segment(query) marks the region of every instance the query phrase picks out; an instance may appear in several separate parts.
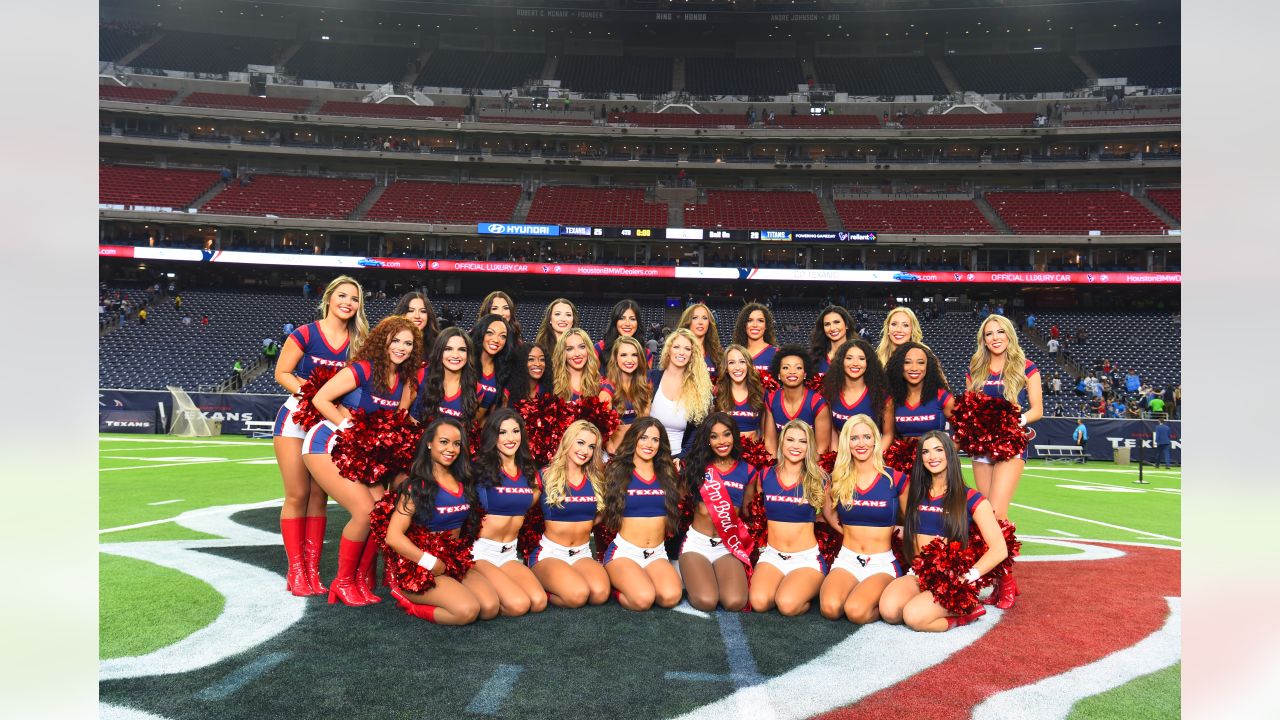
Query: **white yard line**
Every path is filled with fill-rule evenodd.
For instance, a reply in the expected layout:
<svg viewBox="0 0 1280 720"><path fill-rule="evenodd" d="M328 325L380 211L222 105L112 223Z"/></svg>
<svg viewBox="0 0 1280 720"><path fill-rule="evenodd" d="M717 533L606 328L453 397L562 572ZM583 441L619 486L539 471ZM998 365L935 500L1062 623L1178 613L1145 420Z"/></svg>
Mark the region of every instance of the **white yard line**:
<svg viewBox="0 0 1280 720"><path fill-rule="evenodd" d="M1074 538L1078 538L1079 535L1055 529L1049 528L1047 530L1054 533L1068 537Z"/></svg>
<svg viewBox="0 0 1280 720"><path fill-rule="evenodd" d="M1132 483L1110 483L1070 478L1064 478L1055 476L1023 471L1023 477L1033 477L1072 483L1098 486L1103 487L1120 488L1140 490L1142 492L1153 492L1165 494L1174 494L1181 495L1181 489L1148 487L1134 488Z"/></svg>
<svg viewBox="0 0 1280 720"><path fill-rule="evenodd" d="M156 506L170 504L174 503L183 502L183 499L170 499L172 500L167 500L149 503L146 504L149 506Z"/></svg>
<svg viewBox="0 0 1280 720"><path fill-rule="evenodd" d="M104 472L161 468L169 467L194 466L232 462L248 463L260 460L265 460L268 458L238 458L236 459L220 459L196 461L177 463L169 463L138 466L133 466L110 468L100 468L99 473Z"/></svg>
<svg viewBox="0 0 1280 720"><path fill-rule="evenodd" d="M226 512L224 507L213 507L188 511L177 516L99 530L99 535L151 526L207 515L216 515ZM252 509L283 505L283 498L273 500L265 501L245 506L241 509ZM330 499L330 503L335 502Z"/></svg>
<svg viewBox="0 0 1280 720"><path fill-rule="evenodd" d="M1153 537L1176 542L1182 542L1180 538L1144 531L1128 527L1085 518L1017 503L1010 503L1010 506L1074 520L1106 527L1149 537Z"/></svg>
<svg viewBox="0 0 1280 720"><path fill-rule="evenodd" d="M200 440L169 439L163 438L99 438L100 443L116 442L135 443L157 443L180 444L195 445L193 444L208 445L234 445L271 444L268 442L256 442L252 440L236 441Z"/></svg>

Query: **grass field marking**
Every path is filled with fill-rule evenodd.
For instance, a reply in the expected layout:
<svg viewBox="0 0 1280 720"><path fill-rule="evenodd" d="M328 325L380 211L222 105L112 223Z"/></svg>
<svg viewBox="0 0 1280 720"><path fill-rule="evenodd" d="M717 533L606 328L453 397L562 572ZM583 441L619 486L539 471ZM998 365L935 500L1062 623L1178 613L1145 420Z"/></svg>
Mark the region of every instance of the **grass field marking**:
<svg viewBox="0 0 1280 720"><path fill-rule="evenodd" d="M99 720L170 720L164 717L131 708L126 707L103 702L99 702Z"/></svg>
<svg viewBox="0 0 1280 720"><path fill-rule="evenodd" d="M129 460L151 462L186 463L213 462L220 462L227 461L228 458L217 457L191 456L165 456L151 457L129 456L103 456L99 460Z"/></svg>
<svg viewBox="0 0 1280 720"><path fill-rule="evenodd" d="M711 615L704 611L699 610L691 606L687 600L683 600L671 610L688 615L705 619L709 619Z"/></svg>
<svg viewBox="0 0 1280 720"><path fill-rule="evenodd" d="M251 460L266 459L264 458L250 458L228 459L216 458L218 459L176 463L121 467L111 468L100 468L99 472L109 472L129 470L155 469L168 467L208 465L221 463L234 462L243 463Z"/></svg>
<svg viewBox="0 0 1280 720"><path fill-rule="evenodd" d="M523 666L502 664L498 666L466 708L465 712L472 714L496 715L502 703L509 695L514 688L519 676L523 670Z"/></svg>
<svg viewBox="0 0 1280 720"><path fill-rule="evenodd" d="M232 506L220 506L187 511L177 516L99 530L100 535L108 533L174 522L190 529L196 529L183 520L188 520L205 515L218 515L224 513L228 507L238 508L234 512L245 510L283 505L283 498L256 503Z"/></svg>
<svg viewBox="0 0 1280 720"><path fill-rule="evenodd" d="M1181 659L1181 597L1166 597L1171 612L1162 627L1133 646L1113 653L1094 662L1025 686L995 694L974 708L972 719L977 720L1002 720L1006 718L1032 717L1061 719L1067 717L1075 703L1084 698L1096 695L1172 665Z"/></svg>
<svg viewBox="0 0 1280 720"><path fill-rule="evenodd" d="M992 607L979 622L943 633L917 633L905 627L874 623L863 627L809 660L756 686L736 689L732 694L679 716L676 720L721 720L727 717L759 718L756 709L740 702L762 696L768 698L778 720L799 720L847 706L945 661L957 652L975 642L997 625L1003 616L1003 611ZM850 673L849 668L876 668L875 672Z"/></svg>
<svg viewBox="0 0 1280 720"><path fill-rule="evenodd" d="M166 450L171 451L177 450L202 449L216 447L241 446L252 447L252 445L245 443L220 443L216 444L189 444L176 447L171 445L150 447L123 446L121 447L100 447L98 453L119 452L136 452Z"/></svg>
<svg viewBox="0 0 1280 720"><path fill-rule="evenodd" d="M1047 470L1051 469L1055 471L1120 474L1137 475L1136 465L1133 469L1118 469L1110 468L1066 466L1056 465L1029 465L1025 465L1029 469ZM1176 477L1182 475L1181 470L1158 470L1148 467L1144 469L1144 473L1156 474L1166 477Z"/></svg>
<svg viewBox="0 0 1280 720"><path fill-rule="evenodd" d="M725 648L730 680L737 689L737 717L765 720L772 720L777 717L769 694L762 684L763 680L751 651L738 613L719 610L716 614L720 632Z"/></svg>
<svg viewBox="0 0 1280 720"><path fill-rule="evenodd" d="M1085 518L1017 503L1010 503L1010 506L1034 511L1078 521L1097 525L1145 536L1153 537L1181 543L1181 539L1156 533L1144 531L1128 527Z"/></svg>
<svg viewBox="0 0 1280 720"><path fill-rule="evenodd" d="M1049 528L1047 530L1054 533L1064 536L1073 538L1077 538L1080 536L1078 534L1070 533L1065 531Z"/></svg>
<svg viewBox="0 0 1280 720"><path fill-rule="evenodd" d="M1078 538L1073 541L1080 543L1097 543L1113 545L1151 548L1181 552L1183 548L1173 545L1134 541L1127 541L1097 538ZM1052 541L1061 540L1059 538L1037 535L1020 535L1019 538L1024 539L1040 541ZM1077 555L1071 555L1065 557L1080 557Z"/></svg>
<svg viewBox="0 0 1280 720"><path fill-rule="evenodd" d="M1065 562L1107 560L1124 556L1126 553L1115 548L1076 542L1056 538L1036 537L1025 537L1025 541L1074 549L1080 551L1075 553L1052 555L1020 555L1017 559L1017 563L1028 562Z"/></svg>
<svg viewBox="0 0 1280 720"><path fill-rule="evenodd" d="M1066 478L1030 472L1024 472L1022 477L1033 477L1077 484L1086 485L1095 485L1100 487L1117 488L1123 488L1127 490L1134 490L1140 492L1151 492L1181 495L1182 491L1180 489L1168 488L1154 488L1150 487L1138 488L1133 488L1131 483L1120 484L1097 481Z"/></svg>
<svg viewBox="0 0 1280 720"><path fill-rule="evenodd" d="M237 669L216 683L198 692L195 697L200 700L210 702L217 702L225 699L236 692L249 683L265 674L291 656L289 652L275 652L263 656Z"/></svg>
<svg viewBox="0 0 1280 720"><path fill-rule="evenodd" d="M170 504L174 503L183 502L183 499L172 499L168 500L160 501L157 502L147 503L148 506L156 506Z"/></svg>

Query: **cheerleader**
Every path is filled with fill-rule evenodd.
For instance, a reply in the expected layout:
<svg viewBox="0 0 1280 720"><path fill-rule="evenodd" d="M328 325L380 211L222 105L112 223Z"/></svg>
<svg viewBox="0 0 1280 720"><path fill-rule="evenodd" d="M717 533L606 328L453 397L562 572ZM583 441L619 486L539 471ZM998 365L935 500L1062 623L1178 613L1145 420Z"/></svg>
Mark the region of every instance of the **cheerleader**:
<svg viewBox="0 0 1280 720"><path fill-rule="evenodd" d="M539 474L541 508L545 518L545 531L538 546L529 554L528 563L554 606L575 609L587 604L600 605L607 601L611 588L609 576L599 562L592 557L591 536L599 508L603 507L603 466L601 461L602 441L599 430L587 420L577 420L566 429L553 459Z"/></svg>
<svg viewBox="0 0 1280 720"><path fill-rule="evenodd" d="M762 472L759 483L767 521L768 543L760 552L749 589L750 606L757 612L767 612L775 607L784 616L804 615L819 592L828 568L819 551L814 523L823 506L828 476L817 463L816 441L812 428L801 420L791 420L782 427L779 456L775 466Z"/></svg>
<svg viewBox="0 0 1280 720"><path fill-rule="evenodd" d="M302 450L304 464L323 490L351 513L339 543L338 572L329 592L329 602L358 606L382 601L372 591L372 576L377 544L368 541L371 509L382 492L381 487L361 485L341 476L330 455L337 431L350 425L351 410L358 409L371 412L407 409L411 400L413 372L421 360L420 333L411 321L393 314L379 323L353 357L352 362L318 390L311 402L324 419L309 430Z"/></svg>
<svg viewBox="0 0 1280 720"><path fill-rule="evenodd" d="M935 537L941 536L965 546L969 544L971 524L975 524L988 548L967 573L964 580L974 582L1003 562L1009 551L990 504L981 493L965 485L957 452L951 438L938 429L922 436L917 452L904 506L903 521L904 555L912 560ZM940 632L971 623L987 612L980 606L967 615L956 615L935 602L932 592L922 592L914 572L892 581L880 598L879 613L885 621L892 624L904 623L916 631Z"/></svg>
<svg viewBox="0 0 1280 720"><path fill-rule="evenodd" d="M718 605L735 612L743 609L748 599L748 583L749 549L742 552L748 556L745 562L732 552L727 544L743 522L743 510L748 507L757 490L756 481L757 469L743 460L739 428L733 418L725 412L713 412L698 430L684 463L683 474L684 484L693 494L696 505L691 525L680 549L679 569L692 606L706 612L714 611ZM723 491L712 495L704 489L707 476L713 472ZM714 506L716 518L714 522L710 505Z"/></svg>
<svg viewBox="0 0 1280 720"><path fill-rule="evenodd" d="M422 349L430 349L439 333L438 317L432 304L422 292L416 291L410 291L400 298L392 314L405 316L417 327L422 334Z"/></svg>
<svg viewBox="0 0 1280 720"><path fill-rule="evenodd" d="M682 314L677 327L690 330L700 345L703 352L703 359L710 375L716 376L724 364L724 355L715 318L709 307L702 303L696 303L687 307Z"/></svg>
<svg viewBox="0 0 1280 720"><path fill-rule="evenodd" d="M667 337L660 354L658 368L650 371L649 379L653 389L653 397L650 407L650 416L659 420L666 431L668 443L677 458L682 457L692 439L693 432L711 410L713 399L711 381L705 365L701 360L701 351L691 331L677 328Z"/></svg>
<svg viewBox="0 0 1280 720"><path fill-rule="evenodd" d="M547 306L534 342L546 348L555 348L561 337L571 329L578 327L580 316L575 304L566 298L559 298L554 300ZM592 345L588 339L588 346Z"/></svg>
<svg viewBox="0 0 1280 720"><path fill-rule="evenodd" d="M812 358L800 345L784 345L774 356L770 366L770 371L780 384L779 388L768 395L768 405L772 422L764 428L766 449L775 455L782 427L790 421L801 420L814 431L816 439L816 451L819 455L827 451L831 444L831 411L821 393L808 389L805 385L806 379L813 373Z"/></svg>
<svg viewBox="0 0 1280 720"><path fill-rule="evenodd" d="M482 420L487 412L506 403L513 365L513 331L508 321L499 315L490 314L475 323L470 334L471 345L477 350L470 361L480 383L481 395L476 420Z"/></svg>
<svg viewBox="0 0 1280 720"><path fill-rule="evenodd" d="M466 537L473 537L478 519L479 500L475 485L471 483L463 426L453 417L439 417L428 425L419 444L409 478L401 488L386 533L385 543L391 551L431 572L435 580L435 586L420 593L401 589L402 577L396 577L391 592L399 605L408 614L442 625L466 625L478 619L488 620L499 615L500 601L489 581L474 567L457 577L450 574L444 558L439 558L410 539L411 526L417 526L431 535L440 536L451 552L468 553ZM389 568L399 563L388 563Z"/></svg>
<svg viewBox="0 0 1280 720"><path fill-rule="evenodd" d="M917 438L932 430L943 430L954 409L955 399L952 395L936 355L923 345L909 340L895 351L886 367L886 374L893 406L893 424L884 430L886 448L896 438Z"/></svg>
<svg viewBox="0 0 1280 720"><path fill-rule="evenodd" d="M874 418L860 413L847 422L840 433L837 454L822 515L843 537L843 543L820 590L820 612L831 621L845 618L857 624L873 622L879 618L879 600L886 587L905 572L892 550L891 541L907 491L907 474L885 468L882 458L881 437Z"/></svg>
<svg viewBox="0 0 1280 720"><path fill-rule="evenodd" d="M906 342L922 343L922 332L918 319L911 309L900 305L891 310L885 318L876 352L882 365L887 366L890 356Z"/></svg>
<svg viewBox="0 0 1280 720"><path fill-rule="evenodd" d="M537 470L529 450L522 417L511 408L497 408L490 416L484 427L475 464L476 494L485 512L483 523L472 550L476 570L487 579L497 594L502 614L512 616L541 612L547 606L547 594L529 568L519 561L516 550L519 533L527 511L538 500Z"/></svg>
<svg viewBox="0 0 1280 720"><path fill-rule="evenodd" d="M599 397L601 382L598 360L592 349L590 338L584 330L575 327L562 334L552 353L552 383L553 393L564 400L570 401L585 397Z"/></svg>
<svg viewBox="0 0 1280 720"><path fill-rule="evenodd" d="M281 533L288 563L286 588L296 596L325 594L329 591L321 582L318 571L325 532L327 496L308 472L302 458L302 448L306 432L290 418L298 406L298 393L317 366L343 367L351 350L359 347L369 330L362 302L363 290L357 281L347 276L339 276L328 284L319 302L320 320L297 328L285 340L274 369L274 378L290 395L278 412L273 428L273 449L283 481L284 499L280 516Z"/></svg>
<svg viewBox="0 0 1280 720"><path fill-rule="evenodd" d="M839 448L839 443L835 441L848 420L857 415L864 414L873 418L878 430L892 426L893 415L886 373L870 344L858 337L842 344L836 351L835 370L831 370L824 376L821 391L831 411L833 446Z"/></svg>
<svg viewBox="0 0 1280 720"><path fill-rule="evenodd" d="M552 392L551 377L546 372L548 352L538 344L518 344L514 350L512 378L510 389L510 402L512 403Z"/></svg>
<svg viewBox="0 0 1280 720"><path fill-rule="evenodd" d="M417 376L417 397L414 403L414 415L424 426L437 416L453 417L464 423L470 423L475 416L482 392L474 365L469 360L473 353L471 341L465 331L455 326L444 329L431 349L429 358Z"/></svg>
<svg viewBox="0 0 1280 720"><path fill-rule="evenodd" d="M1013 323L1004 316L993 314L985 319L979 329L976 349L972 357L966 380L967 391L1003 398L1017 406L1021 412L1020 425L1026 427L1043 416L1042 383L1037 365L1026 357L1019 343ZM1017 488L1028 455L1025 449L1021 456L994 463L987 457L974 457L972 465L975 485L980 493L989 500L997 520L1008 521L1008 508ZM1012 607L1018 593L1016 581L1011 573L1002 577L987 600L1003 610Z"/></svg>
<svg viewBox="0 0 1280 720"><path fill-rule="evenodd" d="M826 306L818 316L810 338L811 354L815 364L816 373L827 373L837 353L838 348L846 342L853 328L853 321L846 309L836 306Z"/></svg>
<svg viewBox="0 0 1280 720"><path fill-rule="evenodd" d="M509 341L513 347L521 345L521 327L516 314L516 306L510 295L502 291L498 290L489 293L482 301L479 306L476 319L478 321L491 314L499 315L509 323L511 334Z"/></svg>
<svg viewBox="0 0 1280 720"><path fill-rule="evenodd" d="M599 398L608 403L619 415L621 423L614 435L606 442L606 450L611 455L616 452L627 429L637 418L647 416L652 398L652 391L648 377L649 368L644 351L638 340L632 337L620 337L613 343L604 380L601 385Z"/></svg>
<svg viewBox="0 0 1280 720"><path fill-rule="evenodd" d="M716 410L727 414L734 419L741 436L749 438L758 438L762 433L762 429L773 423L760 374L752 367L750 355L744 347L735 343L724 350L724 372L718 378L714 389Z"/></svg>
<svg viewBox="0 0 1280 720"><path fill-rule="evenodd" d="M634 611L648 610L655 604L664 608L674 607L681 599L683 590L680 577L667 557L664 541L675 534L684 486L673 461L664 428L658 420L647 417L638 419L627 431L618 452L606 466L602 526L617 533L601 557L621 607Z"/></svg>
<svg viewBox="0 0 1280 720"><path fill-rule="evenodd" d="M640 314L640 307L634 300L624 299L615 304L611 310L606 330L603 339L596 342L594 346L600 365L602 374L606 369L611 355L614 342L623 337L639 339L637 336L640 326L639 318ZM646 364L652 364L652 356L645 350Z"/></svg>
<svg viewBox="0 0 1280 720"><path fill-rule="evenodd" d="M757 370L763 372L768 371L776 351L776 331L773 316L768 307L758 303L747 303L737 316L733 333L733 343L746 347L752 358L752 363Z"/></svg>

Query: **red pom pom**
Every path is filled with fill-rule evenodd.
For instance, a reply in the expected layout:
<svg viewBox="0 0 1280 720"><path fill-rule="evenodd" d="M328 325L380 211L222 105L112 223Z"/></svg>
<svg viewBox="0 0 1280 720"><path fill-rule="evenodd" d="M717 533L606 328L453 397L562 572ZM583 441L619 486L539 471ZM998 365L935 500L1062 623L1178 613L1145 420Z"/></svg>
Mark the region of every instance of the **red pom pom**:
<svg viewBox="0 0 1280 720"><path fill-rule="evenodd" d="M837 452L833 450L829 450L819 455L817 462L822 469L829 474L833 472L834 464L837 456Z"/></svg>
<svg viewBox="0 0 1280 720"><path fill-rule="evenodd" d="M550 462L558 447L563 432L572 422L572 412L568 402L550 394L543 394L530 399L520 400L512 407L524 418L530 451L536 464L543 467Z"/></svg>
<svg viewBox="0 0 1280 720"><path fill-rule="evenodd" d="M933 593L934 601L950 612L960 615L972 612L978 605L979 585L966 580L965 576L983 552L973 545L964 548L959 541L948 541L943 537L936 537L922 549L911 565L917 577L920 589Z"/></svg>
<svg viewBox="0 0 1280 720"><path fill-rule="evenodd" d="M955 429L953 435L956 445L972 457L984 456L998 462L1018 457L1025 451L1027 444L1026 430L1020 424L1020 411L1016 406L1003 398L970 391L964 393L957 399L950 422Z"/></svg>
<svg viewBox="0 0 1280 720"><path fill-rule="evenodd" d="M676 535L682 535L687 532L693 520L697 506L700 501L700 495L693 493L687 493L680 501L678 505L678 515L676 531Z"/></svg>
<svg viewBox="0 0 1280 720"><path fill-rule="evenodd" d="M918 437L896 437L889 447L883 454L885 464L892 468L909 474L913 467L918 445Z"/></svg>
<svg viewBox="0 0 1280 720"><path fill-rule="evenodd" d="M404 590L416 593L428 591L437 585L432 572L418 565L417 561L406 558L386 544L386 535L392 513L396 511L397 492L387 491L370 512L371 534L383 554L387 571ZM431 554L440 560L444 567L444 574L460 581L475 564L471 556L472 542L453 536L448 532L431 532L412 522L405 535L417 548Z"/></svg>
<svg viewBox="0 0 1280 720"><path fill-rule="evenodd" d="M368 412L357 408L351 415L352 425L337 432L331 457L341 476L349 480L367 485L377 484L401 472L409 472L424 428L413 421L407 410Z"/></svg>
<svg viewBox="0 0 1280 720"><path fill-rule="evenodd" d="M343 368L334 366L316 366L308 378L294 395L300 399L297 409L291 414L290 419L304 430L309 430L324 419L311 402L317 391Z"/></svg>
<svg viewBox="0 0 1280 720"><path fill-rule="evenodd" d="M585 420L593 424L601 433L603 438L607 440L621 426L621 419L617 411L607 402L595 397L577 399L569 404L574 412L572 421Z"/></svg>
<svg viewBox="0 0 1280 720"><path fill-rule="evenodd" d="M593 535L595 543L596 555L602 555L617 536L617 531L606 527L603 523L597 523L593 528Z"/></svg>
<svg viewBox="0 0 1280 720"><path fill-rule="evenodd" d="M768 532L767 519L765 513L763 493L756 493L750 504L745 510L744 520L754 541L754 547L751 557L753 568L758 558L760 550L768 543Z"/></svg>
<svg viewBox="0 0 1280 720"><path fill-rule="evenodd" d="M763 441L759 439L750 437L741 436L742 455L742 459L750 465L756 467L762 468L774 466L775 458L767 450Z"/></svg>
<svg viewBox="0 0 1280 720"><path fill-rule="evenodd" d="M843 535L825 522L820 520L814 524L815 533L817 540L820 554L829 568L839 552L843 542Z"/></svg>
<svg viewBox="0 0 1280 720"><path fill-rule="evenodd" d="M1008 554L1003 561L980 578L977 584L979 588L994 585L997 580L1012 572L1016 557L1020 555L1021 542L1017 538L1015 533L1016 527L1009 521L999 520L998 523L1005 540ZM976 526L971 524L971 533L970 546L976 549L978 558L989 549Z"/></svg>
<svg viewBox="0 0 1280 720"><path fill-rule="evenodd" d="M825 373L819 372L807 378L804 384L806 388L815 392L821 392Z"/></svg>
<svg viewBox="0 0 1280 720"><path fill-rule="evenodd" d="M765 370L757 370L764 386L764 390L766 395L777 390L781 387L777 379L773 377L769 371Z"/></svg>
<svg viewBox="0 0 1280 720"><path fill-rule="evenodd" d="M526 561L538 547L545 532L545 518L540 501L532 505L526 513L518 535L517 552Z"/></svg>

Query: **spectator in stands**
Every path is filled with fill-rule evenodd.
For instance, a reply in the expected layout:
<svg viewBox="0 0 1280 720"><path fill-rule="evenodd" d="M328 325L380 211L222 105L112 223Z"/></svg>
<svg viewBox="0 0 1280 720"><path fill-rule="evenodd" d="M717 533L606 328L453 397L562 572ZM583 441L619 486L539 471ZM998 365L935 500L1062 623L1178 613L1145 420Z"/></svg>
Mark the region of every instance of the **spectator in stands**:
<svg viewBox="0 0 1280 720"><path fill-rule="evenodd" d="M1036 319L1037 319L1033 312L1026 317L1026 327L1029 329L1035 329Z"/></svg>
<svg viewBox="0 0 1280 720"><path fill-rule="evenodd" d="M1162 463L1166 469L1171 469L1171 428L1164 419L1161 419L1153 432L1154 442L1156 447L1157 453L1155 465L1158 468Z"/></svg>
<svg viewBox="0 0 1280 720"><path fill-rule="evenodd" d="M293 323L286 321L282 327L282 337L287 337L294 331L295 327Z"/></svg>
<svg viewBox="0 0 1280 720"><path fill-rule="evenodd" d="M1181 403L1182 397L1181 386L1179 385L1173 390L1173 408L1172 413L1175 417L1175 419L1181 419Z"/></svg>
<svg viewBox="0 0 1280 720"><path fill-rule="evenodd" d="M279 344L272 340L271 343L265 347L264 346L263 353L264 359L269 363L274 366L276 360L279 354L280 348Z"/></svg>
<svg viewBox="0 0 1280 720"><path fill-rule="evenodd" d="M139 323L145 325L147 321L148 315L147 309L144 307L138 311L138 317Z"/></svg>
<svg viewBox="0 0 1280 720"><path fill-rule="evenodd" d="M210 320L207 314L202 315L200 322L202 326L207 327L209 324Z"/></svg>
<svg viewBox="0 0 1280 720"><path fill-rule="evenodd" d="M1076 344L1081 347L1085 346L1087 341L1088 333L1087 329L1082 326L1077 329L1075 334Z"/></svg>
<svg viewBox="0 0 1280 720"><path fill-rule="evenodd" d="M192 319L190 315L184 315L182 318L182 322L184 326L189 327L192 325Z"/></svg>
<svg viewBox="0 0 1280 720"><path fill-rule="evenodd" d="M1124 418L1126 407L1118 398L1113 397L1109 407L1107 416L1111 418Z"/></svg>
<svg viewBox="0 0 1280 720"><path fill-rule="evenodd" d="M174 306L175 310L182 310L183 299L181 295L174 295Z"/></svg>
<svg viewBox="0 0 1280 720"><path fill-rule="evenodd" d="M1163 391L1158 391L1147 401L1147 409L1153 414L1165 414L1165 402L1163 399Z"/></svg>
<svg viewBox="0 0 1280 720"><path fill-rule="evenodd" d="M233 364L232 372L238 375L244 371L243 365L240 359L236 359Z"/></svg>
<svg viewBox="0 0 1280 720"><path fill-rule="evenodd" d="M1051 382L1052 394L1059 394L1062 389L1062 380L1060 375L1055 375Z"/></svg>
<svg viewBox="0 0 1280 720"><path fill-rule="evenodd" d="M1102 373L1109 375L1112 370L1112 365L1109 358L1103 358L1101 365L1101 369Z"/></svg>
<svg viewBox="0 0 1280 720"><path fill-rule="evenodd" d="M1055 340L1060 338L1060 330L1056 323L1050 326L1050 337Z"/></svg>
<svg viewBox="0 0 1280 720"><path fill-rule="evenodd" d="M1060 343L1058 339L1051 337L1047 344L1048 351L1052 354L1056 356L1060 353Z"/></svg>
<svg viewBox="0 0 1280 720"><path fill-rule="evenodd" d="M302 293L304 300L310 300L311 297L312 287L309 281L306 281L302 287Z"/></svg>
<svg viewBox="0 0 1280 720"><path fill-rule="evenodd" d="M1141 387L1141 381L1139 376L1135 369L1130 368L1124 379L1125 391L1131 394L1138 393Z"/></svg>

